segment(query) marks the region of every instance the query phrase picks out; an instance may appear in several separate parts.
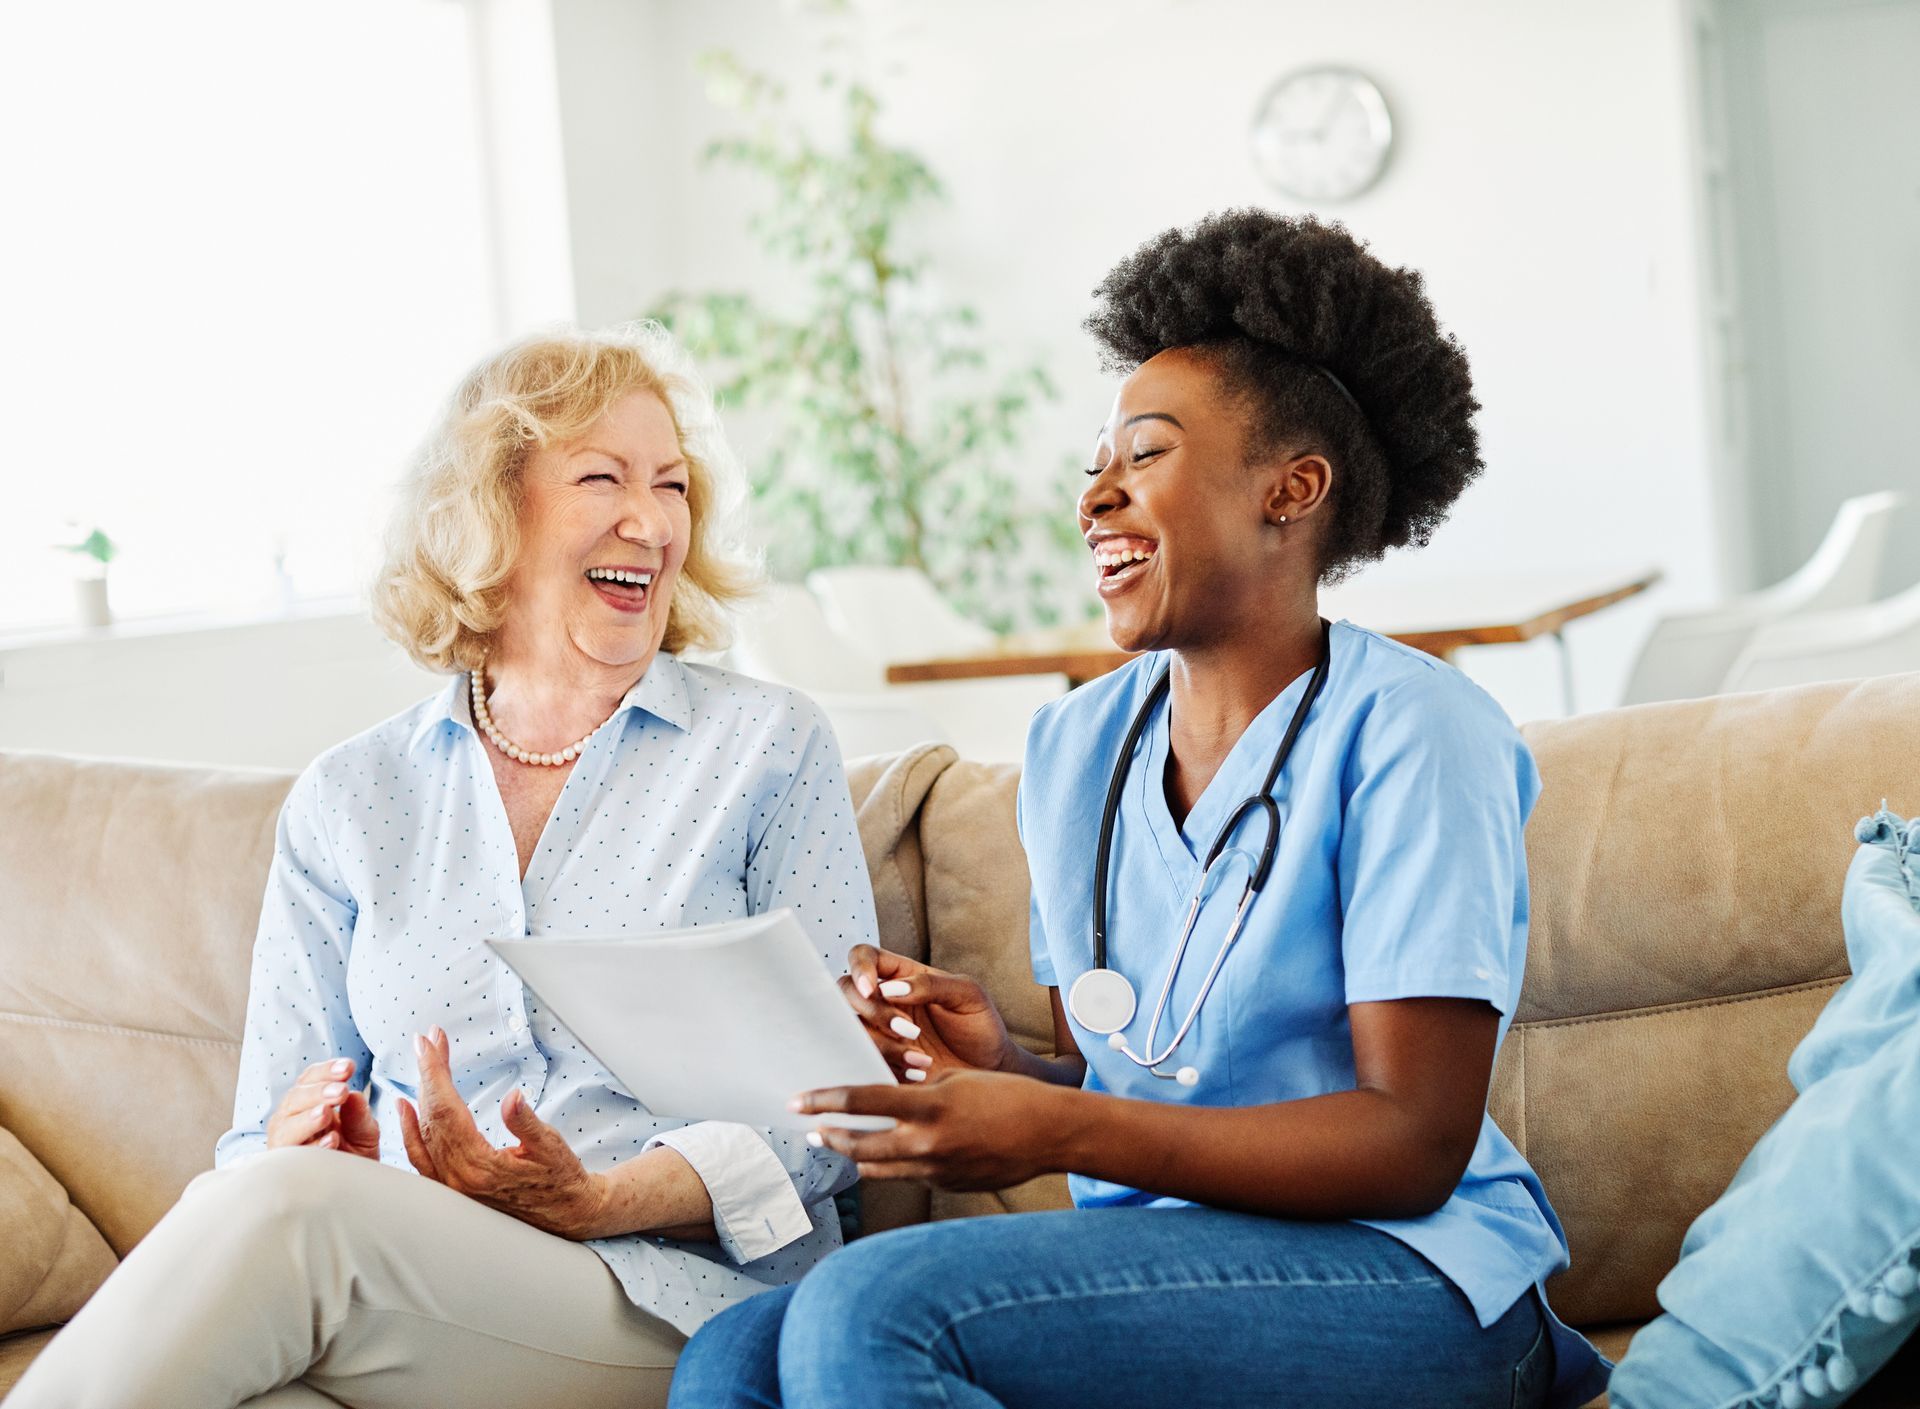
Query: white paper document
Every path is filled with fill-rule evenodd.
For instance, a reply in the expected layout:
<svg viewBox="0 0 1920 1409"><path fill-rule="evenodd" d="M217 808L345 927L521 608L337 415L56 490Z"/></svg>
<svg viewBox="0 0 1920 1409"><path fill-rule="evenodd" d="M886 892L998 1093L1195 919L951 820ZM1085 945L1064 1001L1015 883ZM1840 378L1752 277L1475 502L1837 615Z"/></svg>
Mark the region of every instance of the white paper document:
<svg viewBox="0 0 1920 1409"><path fill-rule="evenodd" d="M825 1124L867 1129L891 1127L892 1119L851 1115L806 1116L787 1110L789 1098L805 1090L846 1085L893 1084L896 1080L792 911L784 908L737 921L616 938L545 936L487 941L574 1036L651 1112L664 1117L733 1121L760 1127L803 1129Z"/></svg>

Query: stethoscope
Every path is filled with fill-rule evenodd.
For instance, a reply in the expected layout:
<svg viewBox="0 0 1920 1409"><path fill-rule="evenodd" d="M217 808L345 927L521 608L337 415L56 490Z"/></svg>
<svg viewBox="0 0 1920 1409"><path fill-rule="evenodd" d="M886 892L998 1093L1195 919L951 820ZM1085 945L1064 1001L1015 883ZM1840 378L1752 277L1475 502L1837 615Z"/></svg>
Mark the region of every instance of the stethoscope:
<svg viewBox="0 0 1920 1409"><path fill-rule="evenodd" d="M1245 913L1268 879L1276 849L1280 824L1279 811L1271 793L1316 697L1324 686L1330 663L1330 623L1322 619L1322 650L1310 682L1280 744L1260 792L1243 800L1221 827L1208 853L1145 1038L1146 1054L1135 1053L1122 1034L1136 1014L1136 993L1128 978L1107 966L1108 872L1116 817L1135 747L1152 713L1169 689L1170 669L1159 674L1133 721L1113 769L1100 828L1094 885L1093 941L1094 967L1082 974L1069 991L1068 1010L1075 1021L1091 1032L1108 1035L1108 1045L1153 1075L1191 1087L1200 1079L1197 1068L1185 1065L1172 1075L1158 1070L1186 1038L1240 932ZM1155 1039L1204 900L1210 894L1218 861L1246 860L1250 870L1230 928L1182 1024L1166 1047L1155 1054ZM1241 847L1221 856L1241 818L1257 808L1266 820L1266 837L1257 860Z"/></svg>

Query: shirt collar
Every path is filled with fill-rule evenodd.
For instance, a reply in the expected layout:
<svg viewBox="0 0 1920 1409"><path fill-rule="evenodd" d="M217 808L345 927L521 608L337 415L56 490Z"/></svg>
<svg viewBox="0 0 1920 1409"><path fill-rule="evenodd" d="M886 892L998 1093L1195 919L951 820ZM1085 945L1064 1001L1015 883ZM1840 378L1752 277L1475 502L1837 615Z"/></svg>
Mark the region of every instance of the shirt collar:
<svg viewBox="0 0 1920 1409"><path fill-rule="evenodd" d="M691 702L687 668L674 656L658 651L646 673L622 700L621 709L638 708L684 732L690 729L692 720Z"/></svg>
<svg viewBox="0 0 1920 1409"><path fill-rule="evenodd" d="M625 694L614 716L634 708L642 711L684 732L692 726L691 694L686 668L677 658L660 651L640 680ZM449 720L477 733L472 717L468 672L456 675L427 706L407 745L412 751Z"/></svg>
<svg viewBox="0 0 1920 1409"><path fill-rule="evenodd" d="M408 739L408 752L415 750L443 724L451 720L473 729L468 689L469 674L462 672L455 675L432 700L426 704L420 721Z"/></svg>

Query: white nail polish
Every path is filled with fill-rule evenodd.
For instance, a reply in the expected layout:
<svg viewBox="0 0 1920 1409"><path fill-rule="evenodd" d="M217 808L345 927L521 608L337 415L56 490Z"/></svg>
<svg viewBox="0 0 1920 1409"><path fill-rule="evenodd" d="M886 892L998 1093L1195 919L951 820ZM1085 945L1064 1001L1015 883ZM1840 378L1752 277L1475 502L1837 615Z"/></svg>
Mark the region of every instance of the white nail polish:
<svg viewBox="0 0 1920 1409"><path fill-rule="evenodd" d="M883 997L895 998L907 996L911 991L911 984L905 980L891 980L881 984L878 991Z"/></svg>
<svg viewBox="0 0 1920 1409"><path fill-rule="evenodd" d="M899 1036L907 1040L917 1040L921 1034L921 1029L916 1025L905 1018L896 1016L890 1023L890 1029Z"/></svg>
<svg viewBox="0 0 1920 1409"><path fill-rule="evenodd" d="M806 1135L806 1142L811 1146L817 1148L823 1147L824 1143L824 1136L818 1131L809 1131Z"/></svg>
<svg viewBox="0 0 1920 1409"><path fill-rule="evenodd" d="M864 974L855 979L856 988L862 997L869 998L873 997L873 987L871 979Z"/></svg>
<svg viewBox="0 0 1920 1409"><path fill-rule="evenodd" d="M910 1067L905 1070L905 1080L912 1082L924 1082L927 1078L927 1071L918 1068Z"/></svg>

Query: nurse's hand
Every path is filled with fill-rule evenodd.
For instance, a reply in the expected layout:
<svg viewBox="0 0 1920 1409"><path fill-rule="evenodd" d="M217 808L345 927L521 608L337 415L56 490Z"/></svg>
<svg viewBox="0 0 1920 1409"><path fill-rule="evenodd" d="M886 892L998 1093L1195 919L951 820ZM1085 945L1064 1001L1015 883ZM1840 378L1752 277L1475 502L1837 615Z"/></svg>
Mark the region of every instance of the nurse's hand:
<svg viewBox="0 0 1920 1409"><path fill-rule="evenodd" d="M419 1109L402 1097L398 1103L405 1150L416 1171L484 1204L558 1236L579 1239L597 1236L605 1219L608 1189L605 1177L588 1173L560 1134L540 1120L518 1089L510 1092L500 1106L503 1122L520 1143L508 1149L495 1148L481 1131L451 1078L449 1039L437 1026L429 1036L415 1038L421 1101Z"/></svg>
<svg viewBox="0 0 1920 1409"><path fill-rule="evenodd" d="M873 946L861 945L849 952L848 975L839 980L842 992L898 1078L918 1082L966 1070L1005 1071L1018 1059L1018 1051L993 1001L979 982Z"/></svg>
<svg viewBox="0 0 1920 1409"><path fill-rule="evenodd" d="M267 1124L267 1148L303 1146L330 1148L378 1160L380 1132L364 1093L347 1086L356 1064L350 1059L340 1058L312 1064L290 1087Z"/></svg>
<svg viewBox="0 0 1920 1409"><path fill-rule="evenodd" d="M1057 1145L1069 1125L1067 1104L1077 1092L1027 1077L978 1071L955 1073L946 1080L922 1086L861 1086L817 1090L794 1097L789 1108L804 1115L841 1113L891 1116L898 1122L891 1130L869 1131L826 1125L807 1135L808 1141L854 1158L862 1178L917 1180L951 1190L999 1190L1060 1169Z"/></svg>

